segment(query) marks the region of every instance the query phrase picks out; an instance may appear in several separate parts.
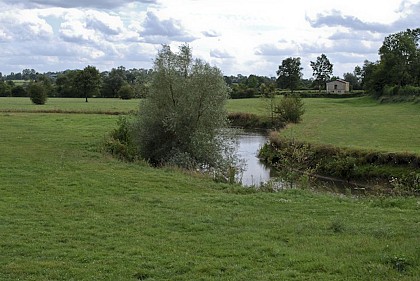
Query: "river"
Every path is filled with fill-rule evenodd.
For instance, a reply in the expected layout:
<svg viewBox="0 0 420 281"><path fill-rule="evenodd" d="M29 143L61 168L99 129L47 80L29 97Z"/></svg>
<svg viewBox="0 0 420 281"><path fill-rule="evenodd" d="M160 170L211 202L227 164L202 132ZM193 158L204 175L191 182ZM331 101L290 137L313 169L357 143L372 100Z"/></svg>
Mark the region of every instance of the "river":
<svg viewBox="0 0 420 281"><path fill-rule="evenodd" d="M237 152L238 157L242 159L245 165L243 171L238 180L243 186L248 187L252 186L259 187L261 183L265 183L271 180L275 179L277 188L289 188L296 185L286 182L277 176L280 174L273 168L271 168L259 160L258 153L261 147L268 141L268 137L264 132L254 131L246 131L238 129L236 133L238 143ZM311 186L306 187L320 191L348 194L365 194L368 189L370 188L363 185L352 184L338 179L327 179L320 177L317 181L311 182Z"/></svg>
<svg viewBox="0 0 420 281"><path fill-rule="evenodd" d="M239 181L245 186L257 186L270 180L272 173L271 169L258 159L258 153L259 150L268 140L267 136L260 132L252 132L240 130L236 133L238 144L237 155L244 161L245 165L244 169L240 177Z"/></svg>

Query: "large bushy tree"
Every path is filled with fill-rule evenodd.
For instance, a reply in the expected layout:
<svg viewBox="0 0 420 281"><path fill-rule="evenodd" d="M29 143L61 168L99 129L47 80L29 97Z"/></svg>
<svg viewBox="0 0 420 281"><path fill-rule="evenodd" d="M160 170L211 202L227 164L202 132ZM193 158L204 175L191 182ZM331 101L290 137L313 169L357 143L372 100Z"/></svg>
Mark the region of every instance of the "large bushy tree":
<svg viewBox="0 0 420 281"><path fill-rule="evenodd" d="M409 86L420 87L420 51L419 47L420 39L420 28L412 30L408 30L389 35L384 40L383 44L379 50L380 60L376 62L365 61L362 71L362 84L364 88L368 92L377 96L383 95L387 86L392 88L392 94L398 94L401 87Z"/></svg>
<svg viewBox="0 0 420 281"><path fill-rule="evenodd" d="M277 80L279 87L285 89L289 89L292 93L298 87L300 80L302 76L302 69L300 59L299 57L295 58L290 57L284 60L283 60L277 71L278 78Z"/></svg>
<svg viewBox="0 0 420 281"><path fill-rule="evenodd" d="M93 66L87 66L82 70L77 72L75 79L76 87L85 99L86 102L88 102L88 97L90 97L94 95L99 93L100 83L101 82L100 78L100 74L98 70Z"/></svg>
<svg viewBox="0 0 420 281"><path fill-rule="evenodd" d="M146 100L141 103L137 120L134 127L135 137L137 141L140 156L155 165L172 164L188 168L201 166L214 167L222 163L224 143L220 136L220 130L227 125L227 115L225 109L225 103L228 96L228 89L220 70L200 60L192 58L191 49L186 45L181 46L178 53L174 53L166 44L159 52L154 62L154 75L150 84L150 92Z"/></svg>

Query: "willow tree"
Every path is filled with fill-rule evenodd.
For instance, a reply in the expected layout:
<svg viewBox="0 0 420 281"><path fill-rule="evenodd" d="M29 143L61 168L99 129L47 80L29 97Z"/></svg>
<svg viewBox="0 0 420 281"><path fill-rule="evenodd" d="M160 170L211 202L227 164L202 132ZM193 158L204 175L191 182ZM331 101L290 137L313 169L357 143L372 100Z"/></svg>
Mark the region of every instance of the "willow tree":
<svg viewBox="0 0 420 281"><path fill-rule="evenodd" d="M134 130L140 156L155 165L171 164L187 168L195 168L200 166L215 167L223 162L224 151L226 143L220 136L220 132L227 124L227 113L224 106L228 96L228 90L220 70L198 59L193 59L191 49L186 45L182 45L176 54L169 47L165 45L159 52L154 62L154 74L150 85L148 97L141 104Z"/></svg>

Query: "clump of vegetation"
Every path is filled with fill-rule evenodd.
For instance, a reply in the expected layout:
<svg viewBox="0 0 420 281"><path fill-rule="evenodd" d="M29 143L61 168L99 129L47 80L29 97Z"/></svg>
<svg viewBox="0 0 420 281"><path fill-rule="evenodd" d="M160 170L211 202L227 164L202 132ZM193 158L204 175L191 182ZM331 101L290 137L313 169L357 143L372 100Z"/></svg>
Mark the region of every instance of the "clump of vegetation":
<svg viewBox="0 0 420 281"><path fill-rule="evenodd" d="M288 122L295 123L299 123L305 111L304 109L304 105L303 101L300 97L294 96L284 96L280 101L279 103L275 105L274 109L274 113L277 115L280 120L280 121L288 123Z"/></svg>
<svg viewBox="0 0 420 281"><path fill-rule="evenodd" d="M43 83L39 82L37 82L29 85L28 89L30 100L31 98L32 103L39 105L42 105L46 103L47 99L47 94L44 86Z"/></svg>
<svg viewBox="0 0 420 281"><path fill-rule="evenodd" d="M410 265L410 263L408 259L406 257L402 256L391 256L393 257L388 257L385 262L385 263L390 265L391 266L396 270L399 272L403 272L407 270Z"/></svg>
<svg viewBox="0 0 420 281"><path fill-rule="evenodd" d="M133 161L137 159L137 150L135 145L133 141L133 130L132 128L133 124L129 117L124 116L120 116L117 123L117 128L112 131L109 136L105 141L104 146L105 151L122 160Z"/></svg>
<svg viewBox="0 0 420 281"><path fill-rule="evenodd" d="M306 171L324 176L335 177L344 180L374 180L389 181L391 190L395 194L420 194L420 174L417 172L420 164L420 158L417 154L399 153L389 153L337 147L329 145L312 144L284 138L280 137L277 133L270 134L270 143L265 145L260 151L260 157L265 161L280 168L287 169L291 167L295 170Z"/></svg>
<svg viewBox="0 0 420 281"><path fill-rule="evenodd" d="M229 113L228 117L231 126L236 127L240 127L246 129L270 129L277 128L275 129L283 128L285 124L279 119L272 119L269 117L260 116L252 113L234 112L236 113Z"/></svg>
<svg viewBox="0 0 420 281"><path fill-rule="evenodd" d="M134 90L133 89L130 85L126 84L119 89L118 94L119 97L124 100L128 100L132 98L133 98L134 94Z"/></svg>

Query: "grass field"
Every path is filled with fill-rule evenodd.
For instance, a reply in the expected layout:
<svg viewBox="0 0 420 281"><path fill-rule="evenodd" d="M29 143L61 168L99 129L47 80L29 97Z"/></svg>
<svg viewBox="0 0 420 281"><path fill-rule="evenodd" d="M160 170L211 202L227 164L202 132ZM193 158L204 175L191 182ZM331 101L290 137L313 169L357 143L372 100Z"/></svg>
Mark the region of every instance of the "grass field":
<svg viewBox="0 0 420 281"><path fill-rule="evenodd" d="M84 98L49 98L44 105L34 105L29 98L7 98L0 98L0 112L32 111L36 112L43 111L79 112L84 113L92 112L113 113L127 113L134 110L137 110L140 102L138 99L127 100L95 98L88 99L88 103L86 103Z"/></svg>
<svg viewBox="0 0 420 281"><path fill-rule="evenodd" d="M393 152L409 152L420 153L420 104L404 103L380 104L369 97L358 97L360 98L340 99L312 98L304 99L306 113L303 116L303 121L297 125L291 125L286 129L281 131L282 135L288 137L310 142L325 144L330 144L342 147L351 147L384 151ZM229 100L228 111L249 112L262 115L268 111L267 106L262 99L245 99L241 100Z"/></svg>
<svg viewBox="0 0 420 281"><path fill-rule="evenodd" d="M117 161L98 151L105 134L116 126L117 116L89 114L4 113L0 114L0 280L420 280L420 202L418 198L355 198L293 190L276 193L245 192L244 188L215 183L208 179L169 169L153 169L144 164L131 164Z"/></svg>
<svg viewBox="0 0 420 281"><path fill-rule="evenodd" d="M405 103L389 104L379 104L374 100L368 97L340 99L310 98L304 100L306 111L300 124L290 126L281 132L283 136L296 138L300 140L325 144L331 144L344 147L352 147L392 152L409 152L420 153L420 104ZM28 98L0 98L0 112L15 111L44 111L121 113L126 113L137 110L140 100L136 99L131 100L109 99L89 99L88 104L82 99L72 99L50 98L44 106L33 105ZM260 98L254 99L246 99L228 100L227 107L228 112L247 112L259 115L269 115L269 102Z"/></svg>

